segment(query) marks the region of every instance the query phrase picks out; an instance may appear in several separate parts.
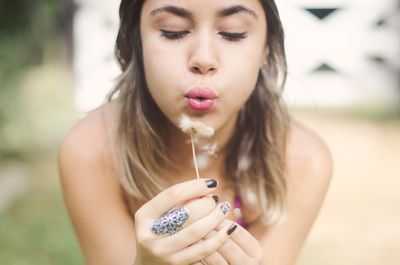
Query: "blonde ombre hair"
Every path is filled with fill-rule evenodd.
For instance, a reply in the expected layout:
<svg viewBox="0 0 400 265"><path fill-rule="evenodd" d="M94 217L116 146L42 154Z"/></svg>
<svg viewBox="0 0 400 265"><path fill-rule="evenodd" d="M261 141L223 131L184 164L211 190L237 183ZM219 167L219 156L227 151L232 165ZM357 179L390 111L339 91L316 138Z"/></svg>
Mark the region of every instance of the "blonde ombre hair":
<svg viewBox="0 0 400 265"><path fill-rule="evenodd" d="M282 92L286 79L287 68L284 44L284 33L277 8L273 0L260 0L267 16L267 35L266 44L270 50L266 59L267 63L260 71L254 91L240 112L237 122L235 131L226 148L225 171L226 175L236 186L245 206L260 212L260 219L267 224L274 224L284 216L287 190L285 176L285 157L286 143L289 126L289 117L282 101ZM150 94L145 80L140 33L140 15L144 0L122 0L119 11L120 17L120 27L116 45L116 56L123 72L117 85L108 96L108 101L117 100L119 107L117 130L115 136L117 165L123 188L139 202L144 202L152 198L166 187L161 172L162 167L171 163L167 157L167 145L168 133L166 129L167 119L157 106Z"/></svg>

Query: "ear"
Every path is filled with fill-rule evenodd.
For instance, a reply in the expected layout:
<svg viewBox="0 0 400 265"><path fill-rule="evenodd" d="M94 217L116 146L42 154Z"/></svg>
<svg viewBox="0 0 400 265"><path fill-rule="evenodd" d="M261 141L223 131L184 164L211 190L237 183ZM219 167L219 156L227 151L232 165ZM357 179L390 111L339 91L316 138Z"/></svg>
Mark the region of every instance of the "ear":
<svg viewBox="0 0 400 265"><path fill-rule="evenodd" d="M260 67L264 67L267 63L267 61L269 54L269 47L267 46L265 46L263 50L262 57L261 55Z"/></svg>

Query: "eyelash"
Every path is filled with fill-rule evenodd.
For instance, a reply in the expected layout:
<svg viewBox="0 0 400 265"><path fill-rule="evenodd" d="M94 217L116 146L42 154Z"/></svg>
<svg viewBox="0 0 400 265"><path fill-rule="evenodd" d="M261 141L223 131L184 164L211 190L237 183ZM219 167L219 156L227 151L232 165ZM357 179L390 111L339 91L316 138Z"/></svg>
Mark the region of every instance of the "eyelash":
<svg viewBox="0 0 400 265"><path fill-rule="evenodd" d="M161 30L161 36L166 38L170 40L176 40L181 39L187 35L187 34L191 32L187 31L173 31ZM219 34L225 39L232 42L236 42L246 38L248 34L244 33L234 33L220 32Z"/></svg>

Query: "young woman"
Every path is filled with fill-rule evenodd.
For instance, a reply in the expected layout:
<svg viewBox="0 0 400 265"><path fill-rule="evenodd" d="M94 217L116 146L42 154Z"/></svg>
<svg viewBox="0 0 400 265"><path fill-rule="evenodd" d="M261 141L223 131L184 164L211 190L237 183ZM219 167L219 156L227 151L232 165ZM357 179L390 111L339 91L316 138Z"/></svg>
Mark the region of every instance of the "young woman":
<svg viewBox="0 0 400 265"><path fill-rule="evenodd" d="M122 0L120 8L121 21L116 50L123 73L118 86L110 95L108 102L90 113L76 124L62 143L59 154L60 175L66 203L87 264L104 265L212 264L285 265L294 264L320 208L331 178L331 159L326 146L312 131L288 118L280 95L287 75L282 26L274 0ZM200 170L201 179L196 179L189 136L180 129L181 115L212 128L216 133L205 142L212 143L214 154L207 157ZM201 145L197 141L198 154L202 155Z"/></svg>

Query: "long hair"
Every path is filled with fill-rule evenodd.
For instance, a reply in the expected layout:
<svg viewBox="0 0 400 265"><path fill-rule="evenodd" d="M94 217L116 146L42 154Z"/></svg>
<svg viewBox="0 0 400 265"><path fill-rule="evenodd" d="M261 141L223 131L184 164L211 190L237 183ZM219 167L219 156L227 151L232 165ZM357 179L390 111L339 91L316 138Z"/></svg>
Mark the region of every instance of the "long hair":
<svg viewBox="0 0 400 265"><path fill-rule="evenodd" d="M284 44L284 33L276 5L273 0L260 0L267 18L267 35L266 44L269 50L266 60L267 64L260 70L255 89L239 113L235 131L226 148L225 171L227 177L235 183L236 189L246 206L259 212L261 220L265 223L272 224L284 217L287 190L285 176L285 153L287 136L289 128L289 117L282 101L282 92L286 79L287 68ZM145 202L153 197L165 188L165 184L160 173L162 166L170 163L167 157L167 145L168 133L165 129L167 120L150 95L145 79L140 34L140 15L144 0L122 0L119 11L120 19L120 26L116 44L116 56L123 72L117 85L108 96L108 102L116 98L119 104L118 124L115 136L117 151L116 155L119 173L124 189L138 201Z"/></svg>

